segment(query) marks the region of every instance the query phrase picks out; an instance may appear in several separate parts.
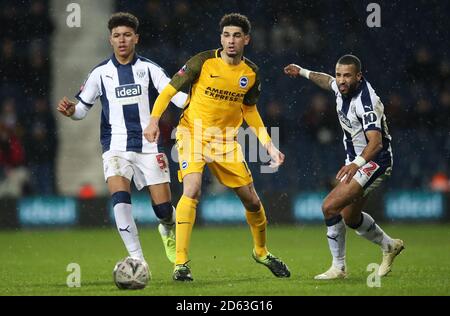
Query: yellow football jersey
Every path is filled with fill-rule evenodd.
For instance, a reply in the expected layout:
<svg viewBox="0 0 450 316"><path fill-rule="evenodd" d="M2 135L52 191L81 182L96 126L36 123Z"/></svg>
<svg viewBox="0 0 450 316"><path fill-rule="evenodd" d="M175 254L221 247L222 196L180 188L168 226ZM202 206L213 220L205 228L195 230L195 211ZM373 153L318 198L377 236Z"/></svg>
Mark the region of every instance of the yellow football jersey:
<svg viewBox="0 0 450 316"><path fill-rule="evenodd" d="M202 52L191 58L173 78L170 83L176 90L184 90L189 89L189 99L181 117L179 126L187 128L193 132L194 128L202 130L204 140L225 136L229 141L229 137L235 138L243 121L242 106L256 105L260 94L260 84L258 67L245 57L238 65L229 65L220 56L221 49Z"/></svg>

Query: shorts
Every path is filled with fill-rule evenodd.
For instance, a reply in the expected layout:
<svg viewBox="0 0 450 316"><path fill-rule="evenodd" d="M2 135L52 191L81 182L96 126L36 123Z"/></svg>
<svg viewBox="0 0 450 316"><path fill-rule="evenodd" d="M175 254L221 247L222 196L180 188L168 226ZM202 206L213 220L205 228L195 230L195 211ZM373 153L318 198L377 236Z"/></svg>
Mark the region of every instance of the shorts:
<svg viewBox="0 0 450 316"><path fill-rule="evenodd" d="M116 176L126 177L129 181L133 180L137 189L140 190L146 186L170 182L170 174L167 157L164 153L158 153L156 154L148 153L126 152L116 151L108 151L102 154L105 179L106 182L109 177Z"/></svg>
<svg viewBox="0 0 450 316"><path fill-rule="evenodd" d="M353 178L360 184L364 191L364 196L366 196L375 189L379 187L383 181L387 179L391 175L392 167L388 166L387 167L383 167L372 161L369 161L357 171Z"/></svg>
<svg viewBox="0 0 450 316"><path fill-rule="evenodd" d="M230 188L235 188L245 186L253 182L252 175L244 158L241 147L238 142L234 140L224 143L217 143L200 140L195 142L194 137L187 136L177 132L176 139L176 143L180 168L178 172L178 178L181 183L186 174L195 173L202 173L206 164L210 170L219 181L222 184Z"/></svg>

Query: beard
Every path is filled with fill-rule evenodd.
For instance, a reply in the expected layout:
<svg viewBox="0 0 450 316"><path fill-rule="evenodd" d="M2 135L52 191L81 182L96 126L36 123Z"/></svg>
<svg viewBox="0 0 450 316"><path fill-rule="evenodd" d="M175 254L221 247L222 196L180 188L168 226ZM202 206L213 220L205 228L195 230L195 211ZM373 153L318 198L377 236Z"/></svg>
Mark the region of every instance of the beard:
<svg viewBox="0 0 450 316"><path fill-rule="evenodd" d="M345 96L352 95L357 89L359 86L360 82L357 81L357 82L347 85L342 85L347 88L347 92L345 93L340 92Z"/></svg>

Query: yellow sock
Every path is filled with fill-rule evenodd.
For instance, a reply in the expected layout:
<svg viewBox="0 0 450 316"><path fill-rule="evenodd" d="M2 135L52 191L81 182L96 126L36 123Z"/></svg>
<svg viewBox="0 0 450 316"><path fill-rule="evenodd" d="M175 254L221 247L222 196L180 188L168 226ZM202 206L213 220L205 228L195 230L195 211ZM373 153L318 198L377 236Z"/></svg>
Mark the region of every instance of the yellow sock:
<svg viewBox="0 0 450 316"><path fill-rule="evenodd" d="M246 210L246 215L247 223L249 224L251 232L253 237L254 245L255 252L258 257L263 257L267 255L268 251L266 247L266 233L267 221L264 208L261 203L261 209L257 212L253 212Z"/></svg>
<svg viewBox="0 0 450 316"><path fill-rule="evenodd" d="M180 199L177 205L176 210L176 257L175 264L185 264L188 260L188 254L192 229L195 222L196 214L196 209L198 202L197 200L189 198L183 195Z"/></svg>

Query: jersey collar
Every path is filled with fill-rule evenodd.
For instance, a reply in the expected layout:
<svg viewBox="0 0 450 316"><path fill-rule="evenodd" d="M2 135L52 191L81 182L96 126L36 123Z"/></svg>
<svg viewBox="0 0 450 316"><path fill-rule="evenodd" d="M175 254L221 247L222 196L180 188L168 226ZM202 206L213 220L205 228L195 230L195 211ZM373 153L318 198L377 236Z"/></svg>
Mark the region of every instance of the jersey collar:
<svg viewBox="0 0 450 316"><path fill-rule="evenodd" d="M113 63L117 68L120 65L125 66L130 65L134 65L138 59L138 57L136 53L134 53L133 58L130 63L129 63L125 65L120 64L116 58L114 54L113 53L111 59Z"/></svg>

